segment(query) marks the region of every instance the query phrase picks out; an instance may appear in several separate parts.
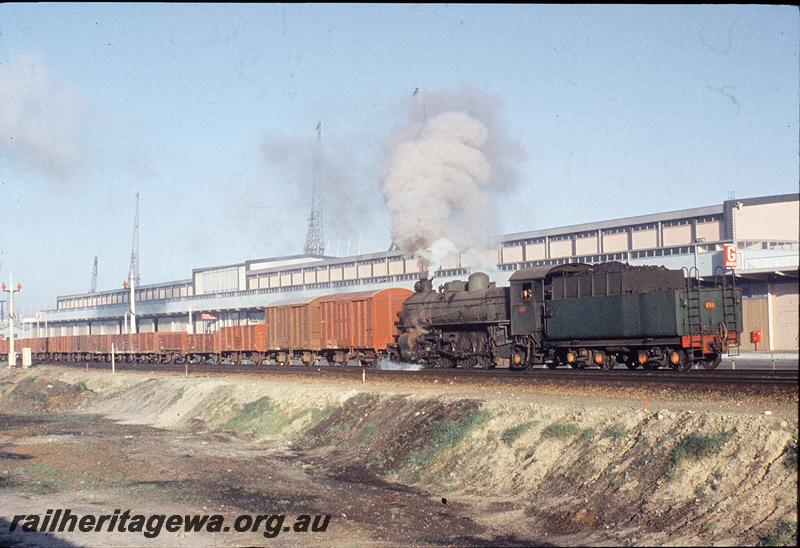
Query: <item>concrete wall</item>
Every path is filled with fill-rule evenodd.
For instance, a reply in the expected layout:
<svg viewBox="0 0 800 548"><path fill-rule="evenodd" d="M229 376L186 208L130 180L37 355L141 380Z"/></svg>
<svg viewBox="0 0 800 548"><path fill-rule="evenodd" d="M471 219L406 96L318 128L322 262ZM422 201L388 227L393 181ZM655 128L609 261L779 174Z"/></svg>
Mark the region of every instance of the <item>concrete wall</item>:
<svg viewBox="0 0 800 548"><path fill-rule="evenodd" d="M372 265L370 264L359 263L357 267L358 277L361 278L367 278L372 277Z"/></svg>
<svg viewBox="0 0 800 548"><path fill-rule="evenodd" d="M800 305L800 299L798 295L798 283L775 283L770 285L772 316L773 342L773 350L798 351L798 344L799 328L798 313Z"/></svg>
<svg viewBox="0 0 800 548"><path fill-rule="evenodd" d="M528 261L538 260L542 260L546 258L546 251L544 242L539 242L537 243L526 244L526 256Z"/></svg>
<svg viewBox="0 0 800 548"><path fill-rule="evenodd" d="M610 253L624 251L628 250L628 235L627 230L623 232L613 233L607 233L603 234L603 253Z"/></svg>
<svg viewBox="0 0 800 548"><path fill-rule="evenodd" d="M657 247L657 229L646 229L644 230L634 230L632 233L632 241L633 249L648 249Z"/></svg>
<svg viewBox="0 0 800 548"><path fill-rule="evenodd" d="M586 237L578 237L576 240L576 255L580 256L585 255L593 255L599 253L597 234Z"/></svg>
<svg viewBox="0 0 800 548"><path fill-rule="evenodd" d="M761 330L762 336L762 341L758 346L758 350L765 350L769 349L769 339L770 335L769 330L768 298L766 296L757 298L743 299L743 331L741 337L740 351L752 351L756 349L750 341L750 333L755 330Z"/></svg>
<svg viewBox="0 0 800 548"><path fill-rule="evenodd" d="M760 239L797 241L800 233L800 201L787 201L783 202L743 206L740 210L733 209L736 216L736 236L737 240Z"/></svg>
<svg viewBox="0 0 800 548"><path fill-rule="evenodd" d="M692 240L692 228L689 224L685 225L667 226L663 227L663 237L664 247L689 244Z"/></svg>
<svg viewBox="0 0 800 548"><path fill-rule="evenodd" d="M743 299L743 328L741 350L746 351L755 350L755 345L750 342L750 333L755 330L761 330L762 336L762 341L758 346L758 350L790 351L798 351L799 322L798 317L800 302L797 283L769 283L769 296Z"/></svg>
<svg viewBox="0 0 800 548"><path fill-rule="evenodd" d="M697 239L705 239L706 242L714 242L722 240L721 226L719 221L710 221L712 222L697 223L696 228L696 233Z"/></svg>
<svg viewBox="0 0 800 548"><path fill-rule="evenodd" d="M388 264L388 271L390 275L399 275L404 273L404 261L401 259L397 260L390 260Z"/></svg>
<svg viewBox="0 0 800 548"><path fill-rule="evenodd" d="M573 255L572 250L572 239L564 239L562 240L550 240L550 257L555 258L568 257Z"/></svg>
<svg viewBox="0 0 800 548"><path fill-rule="evenodd" d="M522 245L512 245L508 246L504 246L502 249L502 254L503 262L506 263L519 262L523 260L523 250Z"/></svg>

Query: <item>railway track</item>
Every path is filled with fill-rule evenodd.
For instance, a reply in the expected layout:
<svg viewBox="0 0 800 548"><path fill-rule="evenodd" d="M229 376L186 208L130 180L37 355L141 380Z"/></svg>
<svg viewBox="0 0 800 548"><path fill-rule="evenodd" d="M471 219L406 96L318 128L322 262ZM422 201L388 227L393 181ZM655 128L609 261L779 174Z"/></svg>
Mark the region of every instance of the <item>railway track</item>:
<svg viewBox="0 0 800 548"><path fill-rule="evenodd" d="M478 369L441 369L437 368L413 370L379 369L375 368L320 366L208 365L189 365L187 369L185 364L168 365L164 364L120 364L115 367L121 371L162 372L221 375L237 374L292 376L302 376L323 379L348 379L359 380L364 374L368 379L431 381L465 384L483 381L506 385L547 383L587 385L593 384L629 386L720 386L748 388L774 386L790 388L798 386L798 370L787 370L742 369L736 370L693 370L682 372L671 370L658 370L538 369L527 371L511 371L507 369L482 370ZM111 370L110 363L56 363L43 365Z"/></svg>

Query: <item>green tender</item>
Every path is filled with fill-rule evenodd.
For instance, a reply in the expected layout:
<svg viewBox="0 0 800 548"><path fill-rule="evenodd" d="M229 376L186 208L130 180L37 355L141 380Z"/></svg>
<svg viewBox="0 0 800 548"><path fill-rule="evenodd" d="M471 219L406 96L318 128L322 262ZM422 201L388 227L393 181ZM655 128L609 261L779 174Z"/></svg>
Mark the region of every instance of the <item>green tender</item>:
<svg viewBox="0 0 800 548"><path fill-rule="evenodd" d="M546 321L546 333L549 340L671 338L690 334L689 317L689 301L686 290L665 291L633 294L562 299L549 301L547 306L551 311ZM697 309L703 334L719 333L719 324L723 321L722 289L701 289ZM736 313L737 323L741 323L741 301L737 298ZM713 309L709 310L703 304L709 301L714 303ZM740 326L729 325L727 329L739 331ZM696 291L689 291L692 298L696 296Z"/></svg>

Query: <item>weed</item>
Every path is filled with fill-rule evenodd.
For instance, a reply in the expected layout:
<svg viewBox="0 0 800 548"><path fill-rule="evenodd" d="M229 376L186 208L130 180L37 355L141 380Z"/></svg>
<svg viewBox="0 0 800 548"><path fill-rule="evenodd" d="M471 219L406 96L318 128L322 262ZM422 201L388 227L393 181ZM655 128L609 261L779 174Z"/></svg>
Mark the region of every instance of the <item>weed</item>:
<svg viewBox="0 0 800 548"><path fill-rule="evenodd" d="M794 539L797 533L797 523L786 519L782 519L774 531L769 535L761 539L760 546L787 546L794 545Z"/></svg>
<svg viewBox="0 0 800 548"><path fill-rule="evenodd" d="M78 390L83 391L88 390L87 386L85 382L82 381L77 383L73 384L73 387Z"/></svg>
<svg viewBox="0 0 800 548"><path fill-rule="evenodd" d="M308 411L302 411L289 415L272 402L268 395L243 405L228 421L222 425L223 428L243 432L249 431L262 436L275 434L279 432L288 424L305 414Z"/></svg>
<svg viewBox="0 0 800 548"><path fill-rule="evenodd" d="M577 441L586 443L591 440L595 433L595 428L591 427L582 430L580 435Z"/></svg>
<svg viewBox="0 0 800 548"><path fill-rule="evenodd" d="M694 494L696 498L702 498L705 493L705 486L701 484L699 484L695 487L694 492Z"/></svg>
<svg viewBox="0 0 800 548"><path fill-rule="evenodd" d="M515 454L519 457L521 455L523 460L527 460L534 454L535 450L535 446L523 446L519 447L515 450Z"/></svg>
<svg viewBox="0 0 800 548"><path fill-rule="evenodd" d="M56 492L64 489L69 482L64 478L65 474L63 470L46 464L35 463L22 467L21 471L28 477L28 488L39 494L44 494Z"/></svg>
<svg viewBox="0 0 800 548"><path fill-rule="evenodd" d="M423 459L423 452L419 449L414 449L408 453L407 458L408 462L415 466L424 464Z"/></svg>
<svg viewBox="0 0 800 548"><path fill-rule="evenodd" d="M582 430L577 425L560 420L547 426L542 432L542 438L549 438L566 439Z"/></svg>
<svg viewBox="0 0 800 548"><path fill-rule="evenodd" d="M786 457L784 461L784 466L787 468L796 472L798 471L798 446L796 442L790 440L787 444L784 450Z"/></svg>
<svg viewBox="0 0 800 548"><path fill-rule="evenodd" d="M692 434L680 443L673 452L667 466L667 472L670 482L678 477L678 470L682 463L688 458L696 460L709 456L718 452L731 437L733 433L733 430L711 435Z"/></svg>
<svg viewBox="0 0 800 548"><path fill-rule="evenodd" d="M485 410L479 410L459 420L444 420L435 424L431 430L428 443L424 446L428 448L421 451L413 450L408 455L409 462L421 465L428 464L435 460L441 453L459 444L467 435L470 431L489 420L491 414Z"/></svg>
<svg viewBox="0 0 800 548"><path fill-rule="evenodd" d="M629 433L627 429L626 429L620 425L614 424L604 429L602 433L601 432L601 437L605 438L609 438L613 440L618 440L627 437Z"/></svg>
<svg viewBox="0 0 800 548"><path fill-rule="evenodd" d="M378 429L376 425L371 422L367 422L362 428L360 434L363 441L369 440L375 433Z"/></svg>
<svg viewBox="0 0 800 548"><path fill-rule="evenodd" d="M538 423L538 421L528 421L505 430L502 435L501 438L503 442L510 446L520 437Z"/></svg>
<svg viewBox="0 0 800 548"><path fill-rule="evenodd" d="M209 423L219 423L230 417L231 411L236 405L233 399L229 397L230 398L221 399L209 406L205 411L204 416Z"/></svg>
<svg viewBox="0 0 800 548"><path fill-rule="evenodd" d="M330 405L322 408L313 408L310 412L310 421L311 425L315 424L320 421L326 418L334 412L338 408L334 405Z"/></svg>

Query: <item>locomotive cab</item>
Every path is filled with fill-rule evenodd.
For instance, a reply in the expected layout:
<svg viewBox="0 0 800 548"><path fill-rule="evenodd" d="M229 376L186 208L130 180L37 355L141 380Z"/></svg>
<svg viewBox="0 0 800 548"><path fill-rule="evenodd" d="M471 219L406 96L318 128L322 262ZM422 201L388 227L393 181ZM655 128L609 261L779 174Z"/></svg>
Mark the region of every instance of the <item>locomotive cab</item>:
<svg viewBox="0 0 800 548"><path fill-rule="evenodd" d="M555 274L570 272L580 272L590 269L588 265L577 263L557 266L545 266L519 270L510 277L511 330L512 336L527 336L541 333L544 329L548 311L546 304L551 297L550 278Z"/></svg>
<svg viewBox="0 0 800 548"><path fill-rule="evenodd" d="M537 306L541 307L543 301L542 284L542 280L524 280L511 284L510 298L511 304L511 329L512 335L525 335L533 333L540 322L537 322L537 314L534 314ZM534 292L538 296L534 301Z"/></svg>

